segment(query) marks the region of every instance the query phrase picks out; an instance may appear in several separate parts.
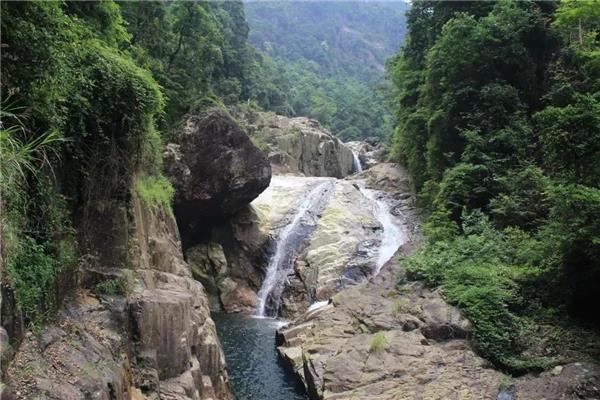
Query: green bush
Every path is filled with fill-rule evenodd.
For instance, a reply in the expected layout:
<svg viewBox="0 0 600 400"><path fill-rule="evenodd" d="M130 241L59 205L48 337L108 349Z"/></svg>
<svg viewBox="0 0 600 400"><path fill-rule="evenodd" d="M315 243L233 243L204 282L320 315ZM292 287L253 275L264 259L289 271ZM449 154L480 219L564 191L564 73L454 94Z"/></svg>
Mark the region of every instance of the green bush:
<svg viewBox="0 0 600 400"><path fill-rule="evenodd" d="M519 283L535 272L534 268L528 268L518 262L519 249L510 246L526 246L529 242L529 236L520 237L519 241L513 239L514 231L502 232L496 230L482 212L474 212L463 216L462 230L465 234L429 242L402 262L408 277L414 279L424 279L429 285L442 285L446 297L451 303L460 307L472 322L475 342L478 349L482 354L498 364L516 369L518 363L524 364L519 357L524 345L520 340L521 336L519 317L515 311L523 306ZM531 362L532 369L535 363Z"/></svg>
<svg viewBox="0 0 600 400"><path fill-rule="evenodd" d="M133 291L135 283L135 278L131 270L122 270L120 276L103 281L96 284L92 287L92 291L97 294L102 294L114 296L120 295L121 296L130 294Z"/></svg>
<svg viewBox="0 0 600 400"><path fill-rule="evenodd" d="M374 334L369 347L369 352L372 353L377 353L386 348L387 342L384 331L381 331Z"/></svg>
<svg viewBox="0 0 600 400"><path fill-rule="evenodd" d="M168 179L162 175L157 176L142 176L137 178L135 184L135 189L137 194L145 205L152 208L156 208L162 205L168 212L172 212L172 208L171 204L174 196L174 188Z"/></svg>
<svg viewBox="0 0 600 400"><path fill-rule="evenodd" d="M42 245L38 244L33 238L26 236L20 241L17 253L8 260L8 270L11 281L16 293L17 303L26 321L35 324L42 321L47 313L53 311L56 306L55 293L53 292L60 269L56 259L51 256Z"/></svg>

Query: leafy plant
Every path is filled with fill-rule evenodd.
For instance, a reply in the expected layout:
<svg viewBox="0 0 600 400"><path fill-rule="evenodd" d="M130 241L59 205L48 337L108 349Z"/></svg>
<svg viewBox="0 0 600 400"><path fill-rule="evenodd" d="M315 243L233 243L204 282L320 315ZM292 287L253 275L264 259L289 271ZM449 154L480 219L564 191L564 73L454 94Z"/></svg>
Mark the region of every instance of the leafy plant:
<svg viewBox="0 0 600 400"><path fill-rule="evenodd" d="M374 334L369 347L369 352L372 353L376 353L380 352L385 349L386 345L387 347L387 342L386 338L385 333L384 331L381 331Z"/></svg>
<svg viewBox="0 0 600 400"><path fill-rule="evenodd" d="M396 317L403 313L407 312L408 301L405 299L396 299L392 305L392 314Z"/></svg>
<svg viewBox="0 0 600 400"><path fill-rule="evenodd" d="M135 283L135 278L133 272L130 270L123 270L118 277L108 279L100 282L93 286L92 291L97 294L101 294L113 296L125 296L129 294L133 291Z"/></svg>
<svg viewBox="0 0 600 400"><path fill-rule="evenodd" d="M162 205L167 211L172 213L172 206L171 206L174 195L174 188L168 179L162 175L157 176L142 176L137 178L135 184L135 189L143 203L149 207L156 208Z"/></svg>

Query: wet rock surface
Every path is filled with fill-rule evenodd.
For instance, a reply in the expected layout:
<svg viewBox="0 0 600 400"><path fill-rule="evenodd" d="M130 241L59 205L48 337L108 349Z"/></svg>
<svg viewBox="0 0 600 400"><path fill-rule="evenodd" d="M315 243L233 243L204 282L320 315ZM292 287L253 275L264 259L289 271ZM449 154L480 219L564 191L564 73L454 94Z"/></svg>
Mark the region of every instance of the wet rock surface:
<svg viewBox="0 0 600 400"><path fill-rule="evenodd" d="M176 191L175 202L175 209L181 229L199 223L208 218L230 217L240 210L256 197L268 186L271 175L270 165L264 153L255 146L243 130L225 110L209 109L204 115L188 117L183 126L183 131L177 144L172 143L167 145L164 155L166 172L172 179Z"/></svg>
<svg viewBox="0 0 600 400"><path fill-rule="evenodd" d="M257 304L257 293L260 288L279 233L290 223L302 201L315 186L323 182L331 182L334 190L316 216L316 225L303 241L294 245L297 252L292 269L286 278L279 308L279 315L285 318L293 318L303 313L313 302L327 299L346 286L363 281L373 274L381 241L383 227L376 217L377 205L365 195L364 188L368 187L384 191L393 186L396 190L384 199L385 204L403 215L398 219L399 227L408 236L414 235L415 211L408 173L396 164L385 164L343 180L318 177L284 176L274 175L268 189L252 202L250 207L211 232L209 240L185 252L195 274L208 290L212 309L233 312L253 313Z"/></svg>

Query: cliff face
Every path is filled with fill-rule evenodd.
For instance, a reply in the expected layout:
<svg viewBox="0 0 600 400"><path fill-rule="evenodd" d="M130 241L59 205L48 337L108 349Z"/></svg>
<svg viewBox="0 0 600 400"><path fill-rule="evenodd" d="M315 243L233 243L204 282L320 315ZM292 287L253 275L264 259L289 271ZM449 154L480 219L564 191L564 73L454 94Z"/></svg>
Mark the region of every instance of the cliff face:
<svg viewBox="0 0 600 400"><path fill-rule="evenodd" d="M260 143L264 151L268 154L274 174L298 174L308 176L344 178L354 172L352 150L326 129L320 125L318 121L304 117L290 118L272 113L238 109L232 111L254 140Z"/></svg>
<svg viewBox="0 0 600 400"><path fill-rule="evenodd" d="M54 399L82 399L86 398L121 399L165 398L172 399L230 399L224 360L209 311L208 304L202 285L193 279L189 267L183 259L177 226L172 215L162 207L148 208L134 195L121 221L125 225L122 230L131 268L118 268L107 270L84 269L79 281L79 287L58 315L55 322L45 327L38 334L30 334L25 338L7 372L13 396L19 400L40 397ZM95 294L83 287L91 287L100 276L122 285L124 293Z"/></svg>

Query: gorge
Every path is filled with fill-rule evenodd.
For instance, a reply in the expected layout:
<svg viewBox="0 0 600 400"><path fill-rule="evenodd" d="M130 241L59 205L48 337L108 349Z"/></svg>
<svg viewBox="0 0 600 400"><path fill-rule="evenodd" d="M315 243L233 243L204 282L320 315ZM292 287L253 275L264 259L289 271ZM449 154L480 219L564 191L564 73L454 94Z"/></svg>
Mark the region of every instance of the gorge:
<svg viewBox="0 0 600 400"><path fill-rule="evenodd" d="M0 1L0 400L600 400L600 309L597 305L600 259L600 0L520 1L307 1L31 1Z"/></svg>

